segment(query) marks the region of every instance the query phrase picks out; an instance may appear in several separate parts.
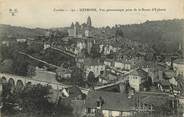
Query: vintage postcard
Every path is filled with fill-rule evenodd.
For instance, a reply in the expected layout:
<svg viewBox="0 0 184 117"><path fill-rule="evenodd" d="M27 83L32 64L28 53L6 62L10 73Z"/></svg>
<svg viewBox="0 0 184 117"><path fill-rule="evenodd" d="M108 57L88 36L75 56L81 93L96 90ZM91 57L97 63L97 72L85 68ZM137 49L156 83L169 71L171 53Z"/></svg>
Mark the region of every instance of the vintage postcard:
<svg viewBox="0 0 184 117"><path fill-rule="evenodd" d="M184 117L184 0L26 0L0 0L0 98L0 117Z"/></svg>

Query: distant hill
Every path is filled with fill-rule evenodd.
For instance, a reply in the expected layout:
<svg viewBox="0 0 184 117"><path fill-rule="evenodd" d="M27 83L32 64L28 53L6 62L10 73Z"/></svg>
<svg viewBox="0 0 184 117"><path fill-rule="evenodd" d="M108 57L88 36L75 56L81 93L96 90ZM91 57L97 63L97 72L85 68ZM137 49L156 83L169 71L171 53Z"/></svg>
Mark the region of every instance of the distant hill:
<svg viewBox="0 0 184 117"><path fill-rule="evenodd" d="M48 31L48 29L38 28L29 28L17 26L6 25L4 24L0 24L0 40L10 38L36 38L39 36L45 36ZM57 32L57 36L60 37L58 36L62 37L66 35L67 35L67 31L66 28L50 28L49 31L52 31Z"/></svg>
<svg viewBox="0 0 184 117"><path fill-rule="evenodd" d="M22 38L31 37L36 37L41 35L45 35L46 31L46 29L36 28L32 29L28 28L15 26L0 24L0 36L1 38L10 37Z"/></svg>
<svg viewBox="0 0 184 117"><path fill-rule="evenodd" d="M175 20L171 20L151 21L147 21L143 23L139 24L121 25L120 24L119 30L123 31L123 36L131 40L135 40L150 44L159 50L172 52L177 50L179 42L181 44L183 39L184 41L184 33L183 35L184 29L184 19L173 19ZM9 36L19 38L36 37L41 35L45 35L47 31L47 29L37 28L32 29L23 27L13 26L0 24L0 40ZM116 31L116 27L109 28L105 27L107 28L95 28L95 30L96 30L94 35L97 35L96 39L97 38L103 37L107 39L108 39L108 34L110 38L114 36ZM65 33L60 35L66 35L67 33L67 28L61 28L63 27L59 28L54 28L51 30L59 30L59 32L63 32ZM103 34L102 29L109 30L104 33Z"/></svg>
<svg viewBox="0 0 184 117"><path fill-rule="evenodd" d="M145 23L139 24L125 25L121 25L120 28L122 31L124 35L124 37L128 38L128 39L140 41L146 43L148 43L154 46L158 51L173 52L177 50L178 48L179 43L183 44L183 48L184 46L184 19L178 20L180 19L173 19L175 20L171 20L153 21L146 21Z"/></svg>
<svg viewBox="0 0 184 117"><path fill-rule="evenodd" d="M184 30L184 19L180 20L176 19L175 20L171 20L153 21L147 21L141 24L123 25L120 26L120 27L123 31L125 35L131 39L139 40L144 41L148 41L157 39L166 40L181 39L182 35L183 35L182 33Z"/></svg>

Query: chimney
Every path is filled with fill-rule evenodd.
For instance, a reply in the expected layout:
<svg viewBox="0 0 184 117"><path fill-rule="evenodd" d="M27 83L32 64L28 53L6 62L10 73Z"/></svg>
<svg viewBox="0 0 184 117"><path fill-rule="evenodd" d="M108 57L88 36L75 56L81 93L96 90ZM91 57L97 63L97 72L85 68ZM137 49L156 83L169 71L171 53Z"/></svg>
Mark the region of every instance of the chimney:
<svg viewBox="0 0 184 117"><path fill-rule="evenodd" d="M125 88L126 88L124 83L120 83L119 85L120 91L120 93L124 93L125 92Z"/></svg>
<svg viewBox="0 0 184 117"><path fill-rule="evenodd" d="M131 99L132 97L133 95L134 97L135 91L136 90L130 89L128 94L128 98Z"/></svg>
<svg viewBox="0 0 184 117"><path fill-rule="evenodd" d="M170 67L173 71L173 63L174 59L175 58L171 57L171 63Z"/></svg>

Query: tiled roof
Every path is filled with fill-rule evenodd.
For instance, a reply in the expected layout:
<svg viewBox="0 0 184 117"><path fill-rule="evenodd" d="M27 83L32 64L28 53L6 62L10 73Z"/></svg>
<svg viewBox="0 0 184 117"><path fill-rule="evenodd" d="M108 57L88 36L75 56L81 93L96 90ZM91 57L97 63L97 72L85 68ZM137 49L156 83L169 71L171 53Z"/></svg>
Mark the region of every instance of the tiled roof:
<svg viewBox="0 0 184 117"><path fill-rule="evenodd" d="M143 77L146 77L148 75L147 72L146 72L142 69L138 69L134 71L129 74L139 76Z"/></svg>
<svg viewBox="0 0 184 117"><path fill-rule="evenodd" d="M133 60L127 60L123 59L121 60L117 60L114 62L119 62L125 64L129 64L133 63Z"/></svg>
<svg viewBox="0 0 184 117"><path fill-rule="evenodd" d="M80 89L78 88L80 87L74 86L72 87L70 87L68 88L69 92L69 98L73 98L79 96L77 95L82 95L82 93Z"/></svg>
<svg viewBox="0 0 184 117"><path fill-rule="evenodd" d="M61 67L60 66L57 70L56 68L56 72L57 72L70 73L71 73L71 70Z"/></svg>
<svg viewBox="0 0 184 117"><path fill-rule="evenodd" d="M169 80L162 79L164 80L161 81L161 85L164 86L170 86L170 84Z"/></svg>
<svg viewBox="0 0 184 117"><path fill-rule="evenodd" d="M167 102L166 98L159 96L148 96L142 99L143 101L143 103L148 104L150 104L156 106L156 107L166 104Z"/></svg>
<svg viewBox="0 0 184 117"><path fill-rule="evenodd" d="M102 65L104 64L97 59L85 58L84 61L84 65L87 66L93 66L98 65Z"/></svg>
<svg viewBox="0 0 184 117"><path fill-rule="evenodd" d="M166 70L164 73L165 77L170 78L174 77L175 75L174 71L170 70Z"/></svg>
<svg viewBox="0 0 184 117"><path fill-rule="evenodd" d="M115 60L106 58L104 61L111 62L113 62Z"/></svg>
<svg viewBox="0 0 184 117"><path fill-rule="evenodd" d="M167 103L169 99L170 100L174 98L172 97L171 97L166 94L158 92L140 92L134 95L139 96L139 98L140 98L142 103L146 104L150 104L156 107L161 106Z"/></svg>
<svg viewBox="0 0 184 117"><path fill-rule="evenodd" d="M133 99L128 99L128 98L127 94L117 93L112 92L98 91L90 91L86 99L86 104L84 105L88 108L96 108L97 106L97 100L101 97L104 101L104 105L103 103L102 109L106 110L123 111L129 111L133 110Z"/></svg>

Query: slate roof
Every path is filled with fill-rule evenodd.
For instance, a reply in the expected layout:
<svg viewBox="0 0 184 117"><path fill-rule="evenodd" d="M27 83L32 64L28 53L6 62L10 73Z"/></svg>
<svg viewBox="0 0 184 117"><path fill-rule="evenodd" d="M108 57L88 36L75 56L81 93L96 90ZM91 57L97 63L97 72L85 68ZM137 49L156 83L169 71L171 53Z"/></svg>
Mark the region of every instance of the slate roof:
<svg viewBox="0 0 184 117"><path fill-rule="evenodd" d="M78 96L78 95L82 95L82 93L80 89L78 88L80 87L74 86L68 88L69 92L69 98L74 98Z"/></svg>
<svg viewBox="0 0 184 117"><path fill-rule="evenodd" d="M133 104L133 99L128 99L128 98L127 94L117 93L112 92L98 91L90 91L86 99L86 103L85 104L86 108L96 108L97 106L97 100L101 97L104 101L104 103L102 107L103 110L107 110L122 111L133 111L134 103Z"/></svg>
<svg viewBox="0 0 184 117"><path fill-rule="evenodd" d="M97 59L85 58L84 61L84 65L87 66L93 66L98 65L96 66L101 65L105 65Z"/></svg>
<svg viewBox="0 0 184 117"><path fill-rule="evenodd" d="M140 76L144 78L149 74L142 69L138 69L130 73L132 75Z"/></svg>
<svg viewBox="0 0 184 117"><path fill-rule="evenodd" d="M56 73L62 72L65 73L71 73L71 70L61 67L60 67L56 69Z"/></svg>
<svg viewBox="0 0 184 117"><path fill-rule="evenodd" d="M164 80L160 81L161 85L164 86L170 86L170 84L169 80L162 79Z"/></svg>
<svg viewBox="0 0 184 117"><path fill-rule="evenodd" d="M165 77L167 78L171 78L175 76L175 75L174 71L170 70L166 70L164 73Z"/></svg>
<svg viewBox="0 0 184 117"><path fill-rule="evenodd" d="M135 95L140 96L141 101L142 103L152 105L156 107L166 104L168 101L168 100L172 100L174 98L172 97L171 97L166 94L159 92L140 92Z"/></svg>
<svg viewBox="0 0 184 117"><path fill-rule="evenodd" d="M142 99L145 104L150 104L156 106L156 107L166 104L168 100L166 98L159 96L148 96Z"/></svg>

